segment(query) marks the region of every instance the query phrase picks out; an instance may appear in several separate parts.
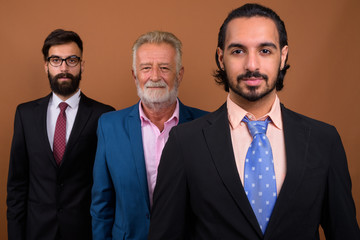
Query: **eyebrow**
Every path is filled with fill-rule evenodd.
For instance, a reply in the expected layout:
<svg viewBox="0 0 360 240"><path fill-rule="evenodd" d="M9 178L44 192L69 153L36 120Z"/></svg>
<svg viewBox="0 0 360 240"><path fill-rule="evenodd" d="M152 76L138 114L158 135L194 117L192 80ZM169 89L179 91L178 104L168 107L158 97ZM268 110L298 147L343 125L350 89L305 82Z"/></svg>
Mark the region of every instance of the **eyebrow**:
<svg viewBox="0 0 360 240"><path fill-rule="evenodd" d="M152 63L149 62L145 63L140 63L139 66L152 65L154 64ZM169 66L172 64L168 63L159 63L156 65L165 65Z"/></svg>
<svg viewBox="0 0 360 240"><path fill-rule="evenodd" d="M277 49L277 47L274 43L270 42L266 42L261 44L260 43L260 47L271 47L275 49Z"/></svg>
<svg viewBox="0 0 360 240"><path fill-rule="evenodd" d="M259 43L259 47L271 47L275 49L277 49L277 47L274 43L270 42L265 42L260 44ZM228 50L232 48L246 48L243 44L237 43L231 43L227 48Z"/></svg>
<svg viewBox="0 0 360 240"><path fill-rule="evenodd" d="M74 57L79 57L76 55L70 55L66 57L63 59ZM57 55L52 55L48 57L55 58L53 57L61 58L63 58Z"/></svg>

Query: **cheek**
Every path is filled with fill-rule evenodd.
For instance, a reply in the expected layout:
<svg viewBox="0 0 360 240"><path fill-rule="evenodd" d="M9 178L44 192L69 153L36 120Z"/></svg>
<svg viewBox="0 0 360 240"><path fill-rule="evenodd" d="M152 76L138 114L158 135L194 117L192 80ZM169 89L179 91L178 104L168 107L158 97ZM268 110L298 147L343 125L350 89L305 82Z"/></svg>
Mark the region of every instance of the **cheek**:
<svg viewBox="0 0 360 240"><path fill-rule="evenodd" d="M269 79L271 77L277 77L278 72L280 68L280 61L277 59L268 59L265 61L263 61L261 66L260 71L262 73L268 75Z"/></svg>
<svg viewBox="0 0 360 240"><path fill-rule="evenodd" d="M59 72L55 70L57 69L49 68L48 68L48 74L51 74L49 75L54 76L58 74Z"/></svg>
<svg viewBox="0 0 360 240"><path fill-rule="evenodd" d="M70 69L69 72L70 73L74 75L74 76L78 75L81 71L81 68L73 68L75 69Z"/></svg>
<svg viewBox="0 0 360 240"><path fill-rule="evenodd" d="M143 88L143 87L145 84L148 78L147 79L146 74L138 74L137 79L139 83L139 86Z"/></svg>
<svg viewBox="0 0 360 240"><path fill-rule="evenodd" d="M231 61L233 62L229 62L225 65L225 69L227 73L228 77L228 78L233 79L237 78L237 76L244 73L243 66L242 68L242 63L238 61Z"/></svg>
<svg viewBox="0 0 360 240"><path fill-rule="evenodd" d="M177 76L174 74L170 73L168 74L164 74L162 79L164 80L167 85L168 85L169 89L172 89L174 87L175 83L176 80L177 82Z"/></svg>

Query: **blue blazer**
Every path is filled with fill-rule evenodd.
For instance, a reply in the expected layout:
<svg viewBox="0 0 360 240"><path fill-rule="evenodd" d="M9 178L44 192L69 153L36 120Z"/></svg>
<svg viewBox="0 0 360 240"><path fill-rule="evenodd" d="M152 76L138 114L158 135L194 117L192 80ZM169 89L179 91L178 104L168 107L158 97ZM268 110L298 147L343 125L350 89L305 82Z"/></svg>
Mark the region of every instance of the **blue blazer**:
<svg viewBox="0 0 360 240"><path fill-rule="evenodd" d="M92 191L92 196L91 209L93 237L94 240L116 239L130 239L143 240L147 239L150 221L150 209L146 170L143 148L140 116L139 115L139 103L128 108L107 114L102 115L98 124L98 142L93 174L94 180ZM179 120L179 124L195 119L208 113L198 109L185 106L179 101L180 106Z"/></svg>

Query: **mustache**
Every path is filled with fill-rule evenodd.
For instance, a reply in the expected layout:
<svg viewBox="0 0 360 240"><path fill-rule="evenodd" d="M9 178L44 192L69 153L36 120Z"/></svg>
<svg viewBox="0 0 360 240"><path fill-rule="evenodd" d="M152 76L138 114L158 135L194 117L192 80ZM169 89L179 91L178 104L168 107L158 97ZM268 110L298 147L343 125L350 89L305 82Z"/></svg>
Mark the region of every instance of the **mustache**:
<svg viewBox="0 0 360 240"><path fill-rule="evenodd" d="M58 80L60 78L69 78L73 80L75 79L75 76L73 74L69 73L60 73L56 75L55 75L53 79L56 80Z"/></svg>
<svg viewBox="0 0 360 240"><path fill-rule="evenodd" d="M165 82L166 81L161 80L161 81L154 82L150 80L149 82L148 80L144 86L147 87L165 87L166 89L167 85Z"/></svg>
<svg viewBox="0 0 360 240"><path fill-rule="evenodd" d="M237 81L239 81L253 77L258 78L262 78L266 81L268 80L268 76L264 74L262 74L258 71L247 71L246 73L242 74L237 77Z"/></svg>

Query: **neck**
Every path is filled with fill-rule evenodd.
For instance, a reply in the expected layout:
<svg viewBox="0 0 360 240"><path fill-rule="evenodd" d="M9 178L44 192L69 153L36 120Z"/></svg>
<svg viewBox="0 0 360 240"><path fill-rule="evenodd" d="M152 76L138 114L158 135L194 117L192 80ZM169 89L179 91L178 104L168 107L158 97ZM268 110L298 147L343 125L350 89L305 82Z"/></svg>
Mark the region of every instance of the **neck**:
<svg viewBox="0 0 360 240"><path fill-rule="evenodd" d="M61 95L54 92L55 95L59 97L62 101L65 101L73 96L77 93L79 89L78 88L75 92L69 95Z"/></svg>
<svg viewBox="0 0 360 240"><path fill-rule="evenodd" d="M150 121L157 126L161 133L162 130L163 132L164 127L164 123L172 116L175 110L176 106L176 102L167 107L158 109L159 108L152 108L148 106L146 106L142 101L142 108L147 118L149 118Z"/></svg>
<svg viewBox="0 0 360 240"><path fill-rule="evenodd" d="M249 101L242 97L236 94L230 90L230 99L235 102L235 103L246 111L254 115L256 119L257 119L263 116L269 112L276 98L276 92L274 91L271 92L262 98L256 101Z"/></svg>

